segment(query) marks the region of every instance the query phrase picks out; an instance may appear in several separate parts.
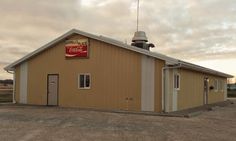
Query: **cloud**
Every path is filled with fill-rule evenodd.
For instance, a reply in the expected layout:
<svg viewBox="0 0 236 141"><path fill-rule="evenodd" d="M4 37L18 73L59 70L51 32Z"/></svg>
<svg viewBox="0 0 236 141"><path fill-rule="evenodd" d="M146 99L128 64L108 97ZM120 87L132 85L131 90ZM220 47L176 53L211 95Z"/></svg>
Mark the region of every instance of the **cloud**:
<svg viewBox="0 0 236 141"><path fill-rule="evenodd" d="M154 49L154 51L160 52L182 59L187 60L192 59L199 60L208 58L213 59L219 57L227 57L223 55L225 54L229 58L235 58L236 47L235 46L236 42L235 38L236 38L235 32L236 30L235 21L236 23L235 6L235 2L232 1L234 0L224 1L217 0L213 1L208 0L202 1L188 1L179 1L177 2L171 1L175 4L171 6L168 4L159 7L160 9L154 13L150 17L146 17L146 21L150 21L154 20L154 15L158 15L158 18L156 20L158 24L156 30L152 31L150 29L151 34L155 36L156 35L155 39L151 39L157 42L158 48Z"/></svg>
<svg viewBox="0 0 236 141"><path fill-rule="evenodd" d="M0 61L11 62L19 58L36 49L72 28L77 28L84 31L92 33L99 34L130 43L132 36L136 29L136 0L76 0L64 1L50 0L46 1L30 0L23 0L19 1L11 0L0 0L0 14L1 18L0 25ZM199 61L208 59L212 60L216 59L235 58L236 48L236 5L235 0L228 0L224 1L220 0L168 0L162 1L151 0L147 1L140 1L140 14L139 29L146 32L150 42L154 43L157 47L151 50L153 51L169 55L170 56L185 60Z"/></svg>

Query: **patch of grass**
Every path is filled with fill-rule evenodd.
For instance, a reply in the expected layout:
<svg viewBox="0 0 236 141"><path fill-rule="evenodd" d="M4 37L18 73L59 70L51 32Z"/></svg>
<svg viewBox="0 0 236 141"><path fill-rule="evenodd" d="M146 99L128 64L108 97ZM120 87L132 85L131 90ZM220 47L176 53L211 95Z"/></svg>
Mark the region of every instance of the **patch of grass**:
<svg viewBox="0 0 236 141"><path fill-rule="evenodd" d="M12 97L13 97L12 93L13 95L13 91L8 89L9 90L1 89L0 90L0 103L8 102L12 102Z"/></svg>
<svg viewBox="0 0 236 141"><path fill-rule="evenodd" d="M227 91L228 97L236 97L236 90L229 90L231 91Z"/></svg>
<svg viewBox="0 0 236 141"><path fill-rule="evenodd" d="M0 97L0 103L5 102L12 102L12 95L6 94L1 94Z"/></svg>

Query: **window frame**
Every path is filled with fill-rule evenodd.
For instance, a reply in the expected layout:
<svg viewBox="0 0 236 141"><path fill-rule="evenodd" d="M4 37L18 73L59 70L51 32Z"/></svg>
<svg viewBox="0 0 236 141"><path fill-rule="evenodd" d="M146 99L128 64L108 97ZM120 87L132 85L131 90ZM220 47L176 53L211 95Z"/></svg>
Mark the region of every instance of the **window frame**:
<svg viewBox="0 0 236 141"><path fill-rule="evenodd" d="M173 84L174 89L176 90L180 90L180 74L178 73L174 73Z"/></svg>
<svg viewBox="0 0 236 141"><path fill-rule="evenodd" d="M78 76L78 89L91 89L91 74L89 73L79 73ZM80 75L81 77L83 74L84 80L83 79L84 83L84 87L81 87ZM86 77L89 76L89 87L86 86Z"/></svg>

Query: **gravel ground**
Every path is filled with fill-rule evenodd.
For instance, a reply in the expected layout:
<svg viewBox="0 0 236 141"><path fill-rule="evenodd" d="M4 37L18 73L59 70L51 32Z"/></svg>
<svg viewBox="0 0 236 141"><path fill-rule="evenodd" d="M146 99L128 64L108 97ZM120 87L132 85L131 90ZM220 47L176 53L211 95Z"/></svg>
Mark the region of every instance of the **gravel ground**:
<svg viewBox="0 0 236 141"><path fill-rule="evenodd" d="M7 141L37 141L41 140L46 141L90 141L94 140L99 141L130 141L128 140L137 141L154 141L158 140L175 141L200 141L198 140L208 141L212 140L217 141L236 141L236 104L232 104L225 107L217 107L212 111L204 112L196 117L188 118L157 116L152 116L132 114L125 114L104 112L90 111L66 108L32 106L4 105L0 105L0 140Z"/></svg>

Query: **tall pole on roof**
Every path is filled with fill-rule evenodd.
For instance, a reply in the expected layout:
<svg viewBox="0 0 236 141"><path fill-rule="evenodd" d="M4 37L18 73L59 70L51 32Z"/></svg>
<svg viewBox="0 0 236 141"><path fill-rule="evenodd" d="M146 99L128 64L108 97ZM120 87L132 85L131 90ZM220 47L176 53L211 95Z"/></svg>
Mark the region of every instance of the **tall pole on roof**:
<svg viewBox="0 0 236 141"><path fill-rule="evenodd" d="M139 0L137 0L137 30L138 32L139 24Z"/></svg>

